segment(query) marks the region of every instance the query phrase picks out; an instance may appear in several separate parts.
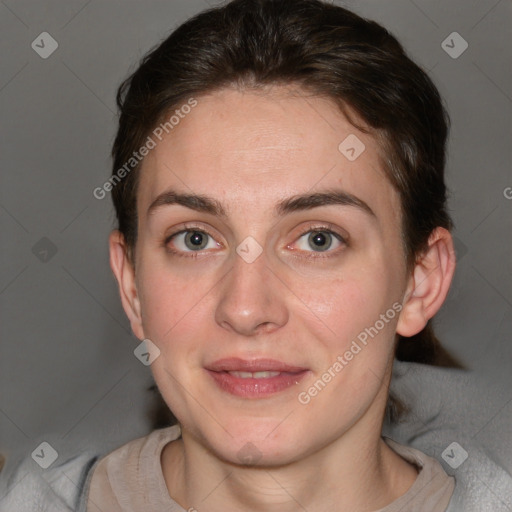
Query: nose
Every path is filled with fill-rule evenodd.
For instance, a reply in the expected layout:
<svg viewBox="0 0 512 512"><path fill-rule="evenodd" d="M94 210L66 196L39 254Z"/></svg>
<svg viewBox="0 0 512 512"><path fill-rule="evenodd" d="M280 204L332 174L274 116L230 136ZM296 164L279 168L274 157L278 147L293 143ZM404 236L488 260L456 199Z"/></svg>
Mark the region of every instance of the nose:
<svg viewBox="0 0 512 512"><path fill-rule="evenodd" d="M286 304L286 288L269 267L264 252L254 261L250 264L237 254L234 258L233 268L220 283L220 292L215 314L215 320L222 327L238 334L246 336L254 336L260 334L269 334L275 331L287 323L289 314Z"/></svg>

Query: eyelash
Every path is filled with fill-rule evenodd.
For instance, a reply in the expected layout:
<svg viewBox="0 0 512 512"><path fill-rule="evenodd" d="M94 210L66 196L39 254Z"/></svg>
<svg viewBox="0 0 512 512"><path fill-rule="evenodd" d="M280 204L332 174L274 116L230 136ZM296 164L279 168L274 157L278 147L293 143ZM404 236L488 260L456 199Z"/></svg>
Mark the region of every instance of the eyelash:
<svg viewBox="0 0 512 512"><path fill-rule="evenodd" d="M348 246L348 242L346 238L339 233L329 224L322 225L317 225L309 227L298 236L298 240L308 233L322 232L320 233L327 233L331 235L340 242L341 242L342 246ZM310 254L301 256L301 258L305 258L322 259L333 257L338 255L343 248L344 247L339 247L339 248L332 250L329 249L325 251L325 256L323 251L318 252L312 251L305 251Z"/></svg>
<svg viewBox="0 0 512 512"><path fill-rule="evenodd" d="M169 243L172 239L181 234L191 232L191 231L200 233L205 234L214 239L213 235L204 229L197 226L185 224L184 228L169 235L163 240L163 245L167 252L179 257L190 258L194 259L200 257L200 253L205 251L190 251L185 254L180 251L169 248Z"/></svg>
<svg viewBox="0 0 512 512"><path fill-rule="evenodd" d="M168 252L179 257L192 258L198 258L204 250L196 251L188 251L185 253L181 251L169 248L169 242L174 238L182 233L197 232L204 234L215 240L213 236L206 230L197 226L191 225L184 225L184 228L169 235L163 240L163 245L167 252ZM324 225L317 225L309 227L298 236L298 239L311 232L318 232L327 233L332 235L345 246L348 245L347 240L340 234L333 229L331 225L326 224ZM326 256L321 256L322 252L306 251L304 252L313 252L316 256L310 255L302 256L302 257L315 259L332 257L332 253L337 254L342 248L337 249L324 251L330 255Z"/></svg>

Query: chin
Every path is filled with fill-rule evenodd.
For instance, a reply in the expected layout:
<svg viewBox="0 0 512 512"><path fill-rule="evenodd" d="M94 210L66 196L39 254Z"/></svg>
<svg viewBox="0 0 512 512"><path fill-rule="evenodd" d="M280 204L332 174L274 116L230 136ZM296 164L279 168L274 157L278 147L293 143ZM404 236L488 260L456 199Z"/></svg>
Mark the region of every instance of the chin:
<svg viewBox="0 0 512 512"><path fill-rule="evenodd" d="M297 429L297 425L292 429L290 424L285 428L287 420L283 421L284 416L278 420L267 418L248 418L244 420L238 418L231 423L226 421L223 429L214 433L210 439L208 434L202 436L215 454L221 459L233 464L251 466L276 466L288 464L299 458L304 448L301 444L301 440L309 438L304 431L302 435Z"/></svg>

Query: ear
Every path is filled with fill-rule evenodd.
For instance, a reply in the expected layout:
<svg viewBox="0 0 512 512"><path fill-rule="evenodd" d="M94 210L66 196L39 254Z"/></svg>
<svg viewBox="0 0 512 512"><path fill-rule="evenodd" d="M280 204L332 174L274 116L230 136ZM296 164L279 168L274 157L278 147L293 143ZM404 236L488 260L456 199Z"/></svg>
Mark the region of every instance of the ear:
<svg viewBox="0 0 512 512"><path fill-rule="evenodd" d="M448 230L439 227L434 230L429 238L428 248L415 265L412 275L409 279L403 303L403 307L397 325L396 332L405 337L410 337L421 331L426 325L429 319L433 317L441 307L448 293L456 266L456 258L452 236Z"/></svg>
<svg viewBox="0 0 512 512"><path fill-rule="evenodd" d="M143 331L141 313L140 303L136 286L135 274L135 270L127 255L128 253L126 244L123 236L119 230L113 230L109 237L110 265L118 283L122 305L131 325L132 330L136 337L141 340L145 338Z"/></svg>

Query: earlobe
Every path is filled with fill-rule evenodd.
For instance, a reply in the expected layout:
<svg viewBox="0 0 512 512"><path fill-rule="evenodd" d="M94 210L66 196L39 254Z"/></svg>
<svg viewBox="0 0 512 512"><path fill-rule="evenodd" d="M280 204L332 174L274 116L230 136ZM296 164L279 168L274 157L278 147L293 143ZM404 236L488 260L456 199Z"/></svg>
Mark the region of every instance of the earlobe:
<svg viewBox="0 0 512 512"><path fill-rule="evenodd" d="M429 247L417 262L410 278L403 302L403 306L397 326L397 333L405 337L410 337L420 332L441 307L449 291L456 265L456 259L452 236L449 231L444 228L438 227L432 233L429 239Z"/></svg>
<svg viewBox="0 0 512 512"><path fill-rule="evenodd" d="M131 325L132 330L137 338L144 339L144 335L142 327L141 311L139 298L136 286L135 275L135 270L127 255L127 249L124 237L118 230L113 230L109 237L110 265L118 284L122 305Z"/></svg>

